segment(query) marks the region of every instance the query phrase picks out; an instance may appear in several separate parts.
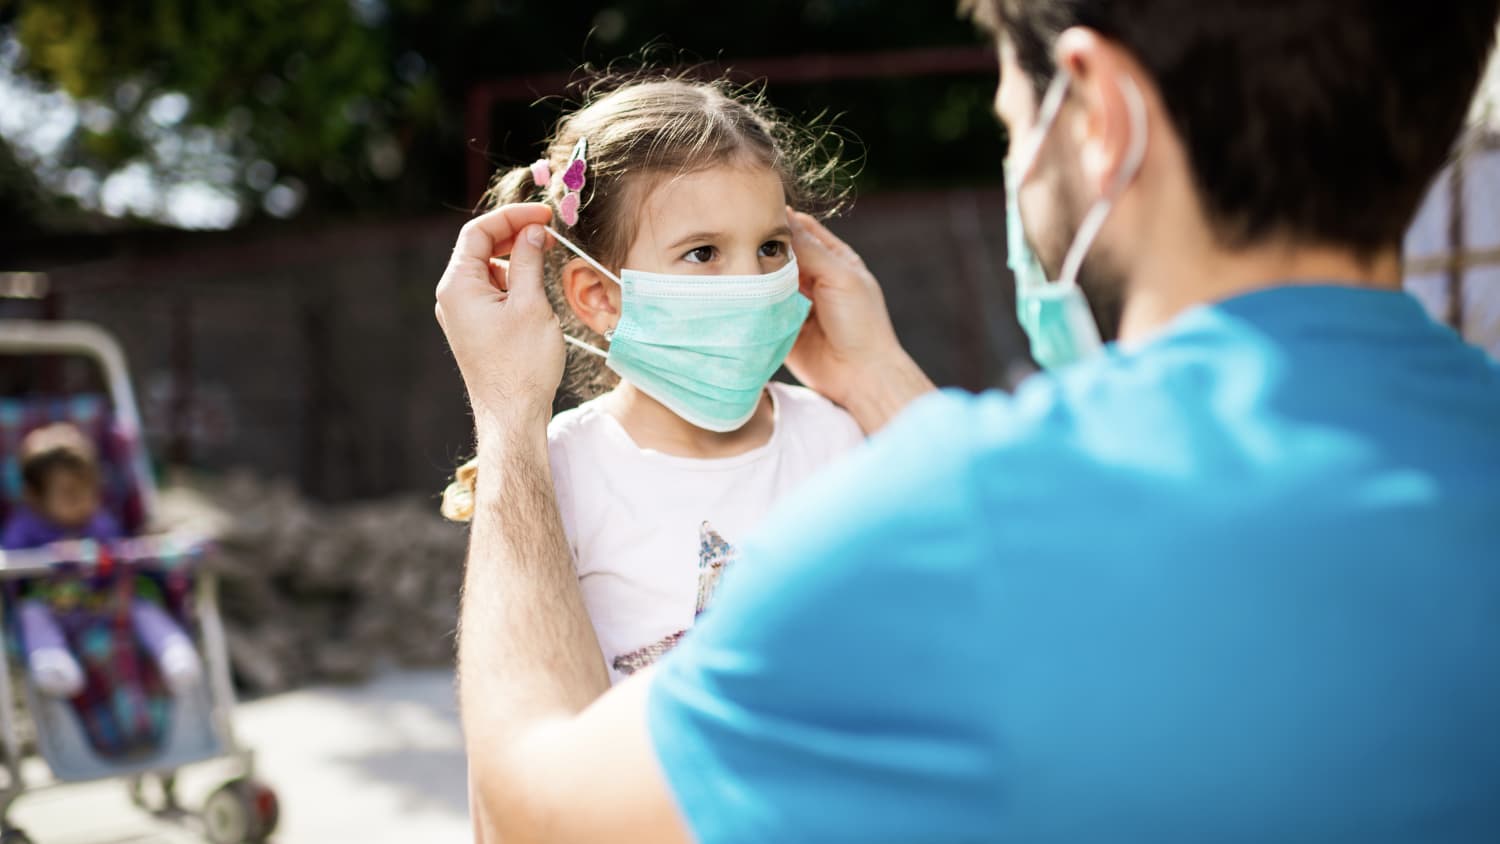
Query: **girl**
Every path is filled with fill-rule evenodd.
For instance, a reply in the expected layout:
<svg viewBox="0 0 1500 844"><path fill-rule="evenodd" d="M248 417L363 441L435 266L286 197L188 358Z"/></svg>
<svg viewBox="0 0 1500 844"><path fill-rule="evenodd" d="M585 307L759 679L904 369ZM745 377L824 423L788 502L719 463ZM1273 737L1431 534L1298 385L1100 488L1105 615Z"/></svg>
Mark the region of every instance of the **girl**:
<svg viewBox="0 0 1500 844"><path fill-rule="evenodd" d="M753 529L774 502L863 437L849 414L809 390L769 381L796 339L811 304L801 295L786 208L830 205L840 200L838 162L813 163L821 150L773 117L760 103L738 99L721 84L667 79L626 83L564 118L536 164L500 175L487 197L490 207L540 198L555 207L554 234L563 247L549 250L545 279L550 298L572 343L564 389L588 401L555 417L549 428L550 459L558 503L588 609L613 681L645 667L675 644L705 608L724 568L734 562L736 541ZM444 499L444 514L463 521L471 515L476 463L460 468Z"/></svg>

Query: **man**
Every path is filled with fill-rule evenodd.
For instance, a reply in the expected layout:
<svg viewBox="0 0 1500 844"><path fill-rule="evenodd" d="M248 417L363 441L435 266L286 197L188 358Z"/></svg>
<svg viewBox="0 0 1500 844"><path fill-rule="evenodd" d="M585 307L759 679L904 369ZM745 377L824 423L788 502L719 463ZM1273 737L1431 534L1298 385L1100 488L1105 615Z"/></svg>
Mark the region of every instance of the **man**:
<svg viewBox="0 0 1500 844"><path fill-rule="evenodd" d="M1001 41L1000 115L1012 132L1020 210L1047 275L1123 300L1120 347L1028 383L1016 397L935 394L896 344L875 283L850 250L804 217L794 245L818 313L791 362L800 378L852 410L873 442L788 504L752 543L703 624L654 670L609 691L551 500L544 431L564 347L539 285L545 207L513 205L468 224L438 291L438 311L472 398L482 464L462 615L460 683L477 823L491 840L593 842L1500 841L1500 373L1400 294L1399 241L1425 187L1448 155L1494 36L1500 2L1392 4L1353 0L982 0L971 5Z"/></svg>

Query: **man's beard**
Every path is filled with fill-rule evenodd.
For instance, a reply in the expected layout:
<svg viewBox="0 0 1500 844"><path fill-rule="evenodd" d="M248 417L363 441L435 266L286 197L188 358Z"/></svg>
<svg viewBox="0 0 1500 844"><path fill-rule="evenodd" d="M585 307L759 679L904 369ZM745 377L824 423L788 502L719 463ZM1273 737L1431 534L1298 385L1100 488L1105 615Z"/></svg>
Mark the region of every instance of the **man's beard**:
<svg viewBox="0 0 1500 844"><path fill-rule="evenodd" d="M1078 177L1062 167L1053 167L1051 171L1063 174L1052 181L1058 225L1051 227L1050 233L1042 233L1041 243L1033 243L1033 248L1050 280L1058 279L1068 250L1078 235L1085 217L1095 201L1086 196ZM1117 340L1125 296L1124 275L1101 249L1097 237L1078 272L1077 283L1084 294L1104 342Z"/></svg>

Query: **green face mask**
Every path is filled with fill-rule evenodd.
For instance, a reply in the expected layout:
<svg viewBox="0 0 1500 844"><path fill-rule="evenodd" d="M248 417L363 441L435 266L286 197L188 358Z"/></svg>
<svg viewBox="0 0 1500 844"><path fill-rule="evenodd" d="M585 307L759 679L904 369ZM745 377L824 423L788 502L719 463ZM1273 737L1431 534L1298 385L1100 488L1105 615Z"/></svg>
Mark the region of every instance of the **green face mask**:
<svg viewBox="0 0 1500 844"><path fill-rule="evenodd" d="M1092 356L1103 348L1099 332L1081 288L1076 284L1050 283L1043 268L1026 239L1019 209L1018 186L1007 162L1006 170L1007 200L1007 239L1008 265L1015 279L1018 320L1029 340L1032 357L1044 369L1055 369Z"/></svg>
<svg viewBox="0 0 1500 844"><path fill-rule="evenodd" d="M570 337L566 340L604 358L608 367L691 424L712 432L736 431L753 417L765 386L789 353L812 306L800 292L795 256L783 268L765 275L735 276L670 275L623 269L618 277L553 230L558 241L621 286L621 318L609 336L610 349L606 352Z"/></svg>
<svg viewBox="0 0 1500 844"><path fill-rule="evenodd" d="M1009 158L1004 165L1007 194L1007 258L1016 283L1018 319L1029 338L1033 358L1045 369L1055 369L1098 354L1104 345L1077 277L1085 257L1118 197L1133 179L1144 160L1147 136L1144 100L1130 77L1120 77L1130 116L1132 135L1127 157L1111 190L1092 207L1068 250L1059 279L1051 282L1026 238L1019 202L1020 188L1035 163L1061 108L1070 80L1066 72L1059 72L1049 87L1041 105L1034 140L1025 145L1013 167Z"/></svg>

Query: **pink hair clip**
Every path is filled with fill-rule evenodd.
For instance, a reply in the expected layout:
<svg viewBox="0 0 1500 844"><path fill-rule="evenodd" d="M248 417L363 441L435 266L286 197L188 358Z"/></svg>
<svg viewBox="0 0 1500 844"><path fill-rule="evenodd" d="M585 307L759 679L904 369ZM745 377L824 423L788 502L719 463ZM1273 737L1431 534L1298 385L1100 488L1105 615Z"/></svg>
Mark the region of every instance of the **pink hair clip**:
<svg viewBox="0 0 1500 844"><path fill-rule="evenodd" d="M571 227L577 224L581 201L580 193L586 182L586 168L587 138L580 138L572 151L569 164L561 176L566 192L558 206L559 214L565 224Z"/></svg>
<svg viewBox="0 0 1500 844"><path fill-rule="evenodd" d="M586 163L587 143L586 138L580 138L572 151L569 164L560 176L566 192L558 204L559 215L569 227L576 225L581 202L580 193L586 182ZM544 189L549 188L553 176L550 164L546 158L540 158L529 167L536 187Z"/></svg>
<svg viewBox="0 0 1500 844"><path fill-rule="evenodd" d="M530 168L535 185L540 188L546 188L549 186L551 179L550 165L546 159L542 158L533 163Z"/></svg>

